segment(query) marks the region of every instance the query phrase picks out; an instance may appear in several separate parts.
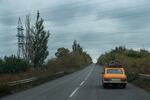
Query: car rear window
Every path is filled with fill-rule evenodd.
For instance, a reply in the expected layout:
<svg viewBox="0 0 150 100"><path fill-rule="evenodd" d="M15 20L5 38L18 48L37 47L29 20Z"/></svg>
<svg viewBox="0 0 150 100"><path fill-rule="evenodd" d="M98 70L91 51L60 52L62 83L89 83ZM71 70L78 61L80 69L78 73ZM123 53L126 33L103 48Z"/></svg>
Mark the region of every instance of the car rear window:
<svg viewBox="0 0 150 100"><path fill-rule="evenodd" d="M123 71L120 69L107 69L107 73L110 74L123 74Z"/></svg>

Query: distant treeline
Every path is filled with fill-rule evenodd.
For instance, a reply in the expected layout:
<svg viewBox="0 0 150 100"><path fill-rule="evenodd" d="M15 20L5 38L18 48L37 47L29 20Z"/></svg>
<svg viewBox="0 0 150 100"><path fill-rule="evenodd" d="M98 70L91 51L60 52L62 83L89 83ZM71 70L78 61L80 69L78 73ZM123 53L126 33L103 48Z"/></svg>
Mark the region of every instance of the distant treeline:
<svg viewBox="0 0 150 100"><path fill-rule="evenodd" d="M62 71L73 71L78 70L85 67L86 66L92 63L92 60L89 54L86 53L77 41L75 40L72 46L72 51L69 50L69 49L62 47L57 49L57 50L56 54L55 52L56 58L50 59L46 61L48 62L38 67L35 67L31 65L24 59L19 58L14 55L7 57L1 58L0 61L0 72L1 74L10 73L17 73L24 72L31 69L34 70L38 69L43 70L47 70L51 72L52 73L56 73Z"/></svg>
<svg viewBox="0 0 150 100"><path fill-rule="evenodd" d="M55 54L57 58L52 59L48 61L47 65L50 66L51 66L51 69L52 67L54 71L58 72L58 70L69 71L77 70L83 68L88 65L92 63L92 60L89 54L86 53L80 45L81 44L77 44L77 43L75 40L72 46L72 51L69 50L69 49L62 47L63 48L58 48L56 53Z"/></svg>
<svg viewBox="0 0 150 100"><path fill-rule="evenodd" d="M144 49L137 50L129 49L128 49L124 47L120 46L121 47L116 47L116 48L111 50L110 52L106 52L106 53L101 55L98 59L97 63L103 65L107 65L112 61L116 61L120 62L123 66L127 68L129 72L138 73L150 74L150 52Z"/></svg>

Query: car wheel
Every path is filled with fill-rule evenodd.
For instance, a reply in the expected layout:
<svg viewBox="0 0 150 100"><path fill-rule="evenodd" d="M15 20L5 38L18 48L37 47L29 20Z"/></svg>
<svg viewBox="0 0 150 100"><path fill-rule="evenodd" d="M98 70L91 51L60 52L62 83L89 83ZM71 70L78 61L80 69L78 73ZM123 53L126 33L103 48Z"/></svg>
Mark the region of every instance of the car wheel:
<svg viewBox="0 0 150 100"><path fill-rule="evenodd" d="M122 88L126 88L126 84L122 84L121 87Z"/></svg>
<svg viewBox="0 0 150 100"><path fill-rule="evenodd" d="M104 82L103 84L103 88L107 88L107 86Z"/></svg>
<svg viewBox="0 0 150 100"><path fill-rule="evenodd" d="M126 84L123 84L123 88L126 88Z"/></svg>

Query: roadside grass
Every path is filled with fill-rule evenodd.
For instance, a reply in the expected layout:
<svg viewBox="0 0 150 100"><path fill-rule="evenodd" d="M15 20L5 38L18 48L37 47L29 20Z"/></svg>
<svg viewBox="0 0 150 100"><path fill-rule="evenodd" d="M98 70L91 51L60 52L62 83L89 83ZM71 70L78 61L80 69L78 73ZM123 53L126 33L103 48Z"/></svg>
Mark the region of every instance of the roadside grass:
<svg viewBox="0 0 150 100"><path fill-rule="evenodd" d="M22 84L18 84L13 86L10 86L6 83L8 82L0 82L0 97L6 96L11 94L25 90L33 87L44 83L50 81L64 76L74 72L74 71L70 72L67 72L56 74L45 76L38 77L37 79L31 82L26 83Z"/></svg>
<svg viewBox="0 0 150 100"><path fill-rule="evenodd" d="M148 91L150 91L150 78L145 78L139 77L137 78L130 83L132 83Z"/></svg>
<svg viewBox="0 0 150 100"><path fill-rule="evenodd" d="M1 81L0 86L0 97L3 96L8 95L6 94L11 94L11 87L8 86L7 83L2 83Z"/></svg>

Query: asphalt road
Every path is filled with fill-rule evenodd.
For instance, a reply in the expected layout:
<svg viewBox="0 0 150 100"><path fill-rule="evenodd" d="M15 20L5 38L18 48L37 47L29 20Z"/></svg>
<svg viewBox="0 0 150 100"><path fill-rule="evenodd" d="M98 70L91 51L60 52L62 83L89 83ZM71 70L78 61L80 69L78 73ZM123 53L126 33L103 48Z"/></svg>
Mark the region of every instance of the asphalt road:
<svg viewBox="0 0 150 100"><path fill-rule="evenodd" d="M148 92L142 89L130 84L128 84L126 89L122 89L114 88L104 89L101 84L101 79L100 74L102 70L102 68L93 64L93 65L90 66L82 70L66 76L46 83L28 90L5 97L1 99L0 100L150 100L150 92Z"/></svg>

